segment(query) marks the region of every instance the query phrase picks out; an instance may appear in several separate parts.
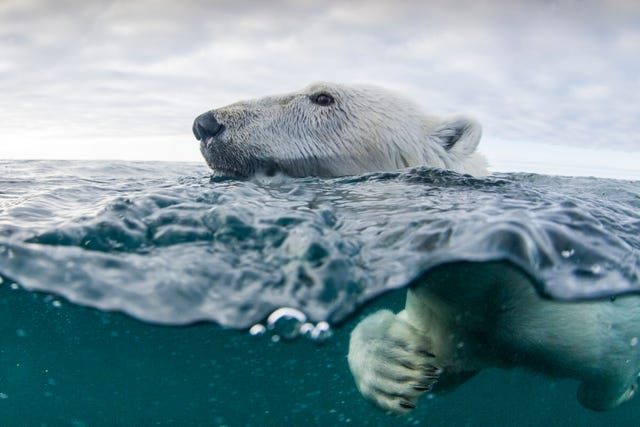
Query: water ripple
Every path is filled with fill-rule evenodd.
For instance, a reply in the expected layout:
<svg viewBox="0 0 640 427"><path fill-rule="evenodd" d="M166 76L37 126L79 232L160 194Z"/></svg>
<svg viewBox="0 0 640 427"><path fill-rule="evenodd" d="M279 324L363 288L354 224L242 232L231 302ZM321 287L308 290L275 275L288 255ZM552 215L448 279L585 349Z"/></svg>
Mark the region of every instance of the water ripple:
<svg viewBox="0 0 640 427"><path fill-rule="evenodd" d="M485 262L501 260L520 266L542 293L560 299L590 298L640 291L640 182L582 178L566 178L526 174L500 174L481 179L425 168L328 180L275 177L241 181L211 176L203 165L173 163L35 162L2 161L0 184L0 274L26 288L62 295L71 301L106 310L118 310L147 321L169 324L181 324L204 320L242 329L261 322L281 306L299 311L313 324L340 322L367 301L388 290L406 286L438 265L459 261Z"/></svg>

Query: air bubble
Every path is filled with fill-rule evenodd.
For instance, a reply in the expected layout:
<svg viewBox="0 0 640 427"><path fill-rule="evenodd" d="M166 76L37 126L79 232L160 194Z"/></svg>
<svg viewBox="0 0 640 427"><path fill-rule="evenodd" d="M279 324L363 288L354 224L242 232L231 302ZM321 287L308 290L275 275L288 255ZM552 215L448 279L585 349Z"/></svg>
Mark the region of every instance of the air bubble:
<svg viewBox="0 0 640 427"><path fill-rule="evenodd" d="M272 331L276 335L288 340L294 339L300 335L300 328L306 321L306 315L300 311L293 308L284 307L276 310L267 318L267 328Z"/></svg>
<svg viewBox="0 0 640 427"><path fill-rule="evenodd" d="M300 334L304 336L308 336L310 337L314 329L314 325L311 323L307 323L309 322L302 324L300 328Z"/></svg>
<svg viewBox="0 0 640 427"><path fill-rule="evenodd" d="M593 264L590 269L591 273L595 275L599 275L602 273L603 269L599 264Z"/></svg>
<svg viewBox="0 0 640 427"><path fill-rule="evenodd" d="M633 347L637 346L639 341L637 337L632 337L630 341L630 345Z"/></svg>
<svg viewBox="0 0 640 427"><path fill-rule="evenodd" d="M254 324L249 330L249 334L253 336L259 336L263 335L266 331L266 327L264 325L260 324Z"/></svg>
<svg viewBox="0 0 640 427"><path fill-rule="evenodd" d="M314 327L311 333L310 338L314 341L320 343L325 341L330 338L333 334L329 324L325 321L321 321Z"/></svg>
<svg viewBox="0 0 640 427"><path fill-rule="evenodd" d="M304 313L297 309L289 307L283 307L272 312L267 319L266 326L259 323L252 326L249 330L249 334L253 336L259 336L268 333L272 342L278 342L282 340L293 340L302 337L309 339L316 343L322 343L330 338L334 334L329 323L325 321L321 321L316 324L307 321L307 317Z"/></svg>

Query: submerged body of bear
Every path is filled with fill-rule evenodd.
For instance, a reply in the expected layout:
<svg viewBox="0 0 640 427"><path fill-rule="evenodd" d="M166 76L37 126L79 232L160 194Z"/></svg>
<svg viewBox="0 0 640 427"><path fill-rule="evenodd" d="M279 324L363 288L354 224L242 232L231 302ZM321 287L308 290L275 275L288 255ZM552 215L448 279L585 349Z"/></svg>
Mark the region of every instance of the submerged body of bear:
<svg viewBox="0 0 640 427"><path fill-rule="evenodd" d="M528 276L508 263L470 263L463 265L445 266L430 274L408 291L405 310L396 315L384 309L365 318L352 332L348 360L358 388L364 396L385 410L403 414L415 407L418 397L426 392L452 389L485 367L524 367L553 376L574 378L579 381L578 398L583 405L594 410L607 410L630 399L635 393L640 363L640 297L632 296L588 302L561 302L543 299L536 293ZM476 151L481 132L477 122L462 117L443 119L423 114L414 104L379 88L322 83L312 85L298 92L237 103L201 114L194 122L193 129L207 163L216 173L234 176L248 176L257 173L331 177L393 170L414 166L432 166L475 175L487 174L485 161Z"/></svg>
<svg viewBox="0 0 640 427"><path fill-rule="evenodd" d="M360 322L352 333L349 352L349 364L360 392L380 407L391 412L404 413L414 408L418 397L428 391L448 391L484 368L494 367L501 368L523 367L552 376L577 379L580 383L577 398L584 406L597 411L610 409L630 399L635 393L640 365L640 297L631 296L594 301L566 302L543 299L536 292L528 276L509 264L497 263L469 263L441 267L408 291L405 309L397 315L385 310L374 313Z"/></svg>

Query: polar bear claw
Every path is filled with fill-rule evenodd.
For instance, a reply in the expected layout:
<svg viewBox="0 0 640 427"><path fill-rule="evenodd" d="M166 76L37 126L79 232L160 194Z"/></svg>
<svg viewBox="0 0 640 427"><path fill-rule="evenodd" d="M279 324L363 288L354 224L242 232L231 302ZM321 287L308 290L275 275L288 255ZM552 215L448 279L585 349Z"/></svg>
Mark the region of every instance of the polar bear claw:
<svg viewBox="0 0 640 427"><path fill-rule="evenodd" d="M350 342L349 363L359 390L368 399L384 410L394 413L403 414L416 407L418 397L431 390L438 380L442 371L435 363L436 355L432 353L429 339L414 327L388 310L381 310L363 320L355 329Z"/></svg>

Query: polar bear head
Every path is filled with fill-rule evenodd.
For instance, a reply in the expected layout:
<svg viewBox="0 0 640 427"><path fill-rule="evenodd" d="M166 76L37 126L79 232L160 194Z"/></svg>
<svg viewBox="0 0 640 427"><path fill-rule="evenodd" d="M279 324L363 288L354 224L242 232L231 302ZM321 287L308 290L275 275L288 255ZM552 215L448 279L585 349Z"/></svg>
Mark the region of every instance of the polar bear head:
<svg viewBox="0 0 640 427"><path fill-rule="evenodd" d="M422 165L443 168L475 175L486 175L486 162L476 151L481 135L481 127L476 121L463 117L441 118L424 114L414 103L386 90L371 86L357 86L328 83L316 83L296 92L240 102L206 112L195 119L193 126L194 135L200 142L201 151L210 167L219 174L244 177L257 173L271 174L279 172L295 177L308 176L334 177L380 171L389 171Z"/></svg>

